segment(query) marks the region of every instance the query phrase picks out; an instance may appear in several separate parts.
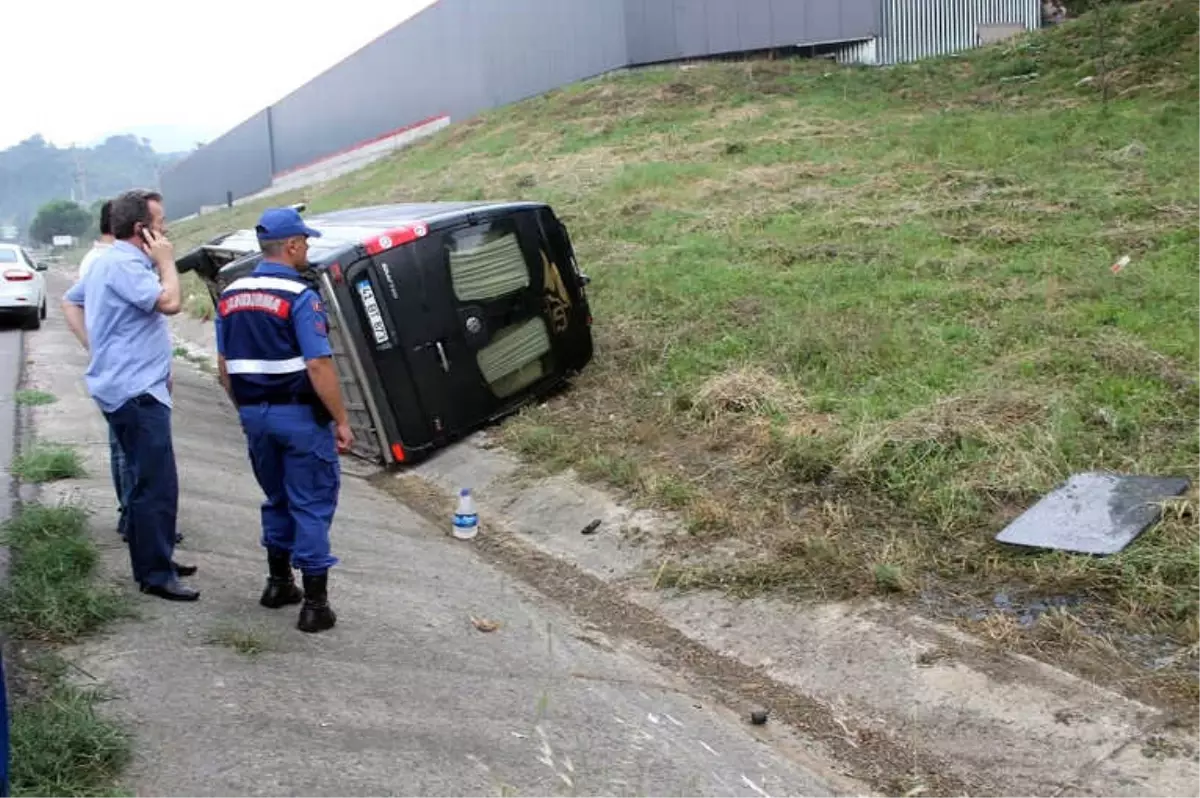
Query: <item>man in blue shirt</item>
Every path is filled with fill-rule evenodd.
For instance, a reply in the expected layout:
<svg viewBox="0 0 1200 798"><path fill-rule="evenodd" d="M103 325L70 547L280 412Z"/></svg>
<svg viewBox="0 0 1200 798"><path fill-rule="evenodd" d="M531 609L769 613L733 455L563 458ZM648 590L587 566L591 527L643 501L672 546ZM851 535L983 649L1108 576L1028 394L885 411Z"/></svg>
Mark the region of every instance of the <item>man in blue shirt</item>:
<svg viewBox="0 0 1200 798"><path fill-rule="evenodd" d="M220 295L215 322L220 380L238 410L254 473L266 497L262 507L262 544L267 551L269 577L259 604L272 609L303 602L296 627L305 632L319 632L333 627L337 618L327 599L327 570L339 561L330 552L329 530L336 507L340 485L339 451L349 450L353 441L327 337L327 319L319 296L299 273L308 267L308 239L321 234L306 225L294 208L277 208L264 211L256 228L263 257L251 275L234 280ZM303 593L294 585L293 565L303 573Z"/></svg>
<svg viewBox="0 0 1200 798"><path fill-rule="evenodd" d="M107 419L125 457L129 479L125 527L134 578L143 592L170 600L189 601L199 598L199 592L179 583L178 578L195 572L195 568L173 562L177 520L178 484L171 432L171 339L165 316L180 312L181 292L172 245L165 235L161 194L136 189L114 198L110 213L114 245L94 260L85 276L71 287L64 296L63 313L69 327L91 355L85 377L88 389Z"/></svg>

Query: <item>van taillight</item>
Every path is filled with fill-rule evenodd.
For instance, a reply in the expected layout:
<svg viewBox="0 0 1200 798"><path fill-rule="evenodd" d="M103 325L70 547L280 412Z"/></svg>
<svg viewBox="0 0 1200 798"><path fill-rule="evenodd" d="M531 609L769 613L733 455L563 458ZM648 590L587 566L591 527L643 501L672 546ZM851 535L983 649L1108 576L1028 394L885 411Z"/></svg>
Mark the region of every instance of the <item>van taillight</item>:
<svg viewBox="0 0 1200 798"><path fill-rule="evenodd" d="M391 450L396 462L404 462L406 459L406 454L401 444L399 443L392 443Z"/></svg>
<svg viewBox="0 0 1200 798"><path fill-rule="evenodd" d="M423 237L429 232L426 224L422 222L416 222L407 226L387 231L381 234L368 239L364 243L365 250L372 256Z"/></svg>
<svg viewBox="0 0 1200 798"><path fill-rule="evenodd" d="M24 281L33 279L33 274L30 272L18 269L9 269L4 272L4 278L8 281Z"/></svg>

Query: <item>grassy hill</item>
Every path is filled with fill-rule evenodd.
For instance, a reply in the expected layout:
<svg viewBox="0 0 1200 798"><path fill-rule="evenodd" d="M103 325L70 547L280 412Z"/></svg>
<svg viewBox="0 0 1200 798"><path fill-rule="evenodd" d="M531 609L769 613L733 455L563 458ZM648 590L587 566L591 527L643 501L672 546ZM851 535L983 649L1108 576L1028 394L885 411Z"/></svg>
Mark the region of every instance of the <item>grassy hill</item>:
<svg viewBox="0 0 1200 798"><path fill-rule="evenodd" d="M311 211L390 201L487 198L548 200L566 218L593 289L598 359L572 392L503 426L505 441L543 469L571 467L646 504L679 511L689 535L668 543L664 583L825 598L880 594L956 619L988 638L1081 668L1155 701L1195 700L1197 625L1196 493L1168 508L1167 519L1117 557L1093 558L1005 551L991 539L1005 524L1071 473L1088 470L1197 475L1197 303L1197 11L1191 0L1155 0L1112 9L1104 26L1091 17L960 57L883 70L794 59L650 69L587 82L458 124L429 141L338 181L274 201L308 200ZM175 238L191 244L232 223L252 225L257 205L176 225Z"/></svg>

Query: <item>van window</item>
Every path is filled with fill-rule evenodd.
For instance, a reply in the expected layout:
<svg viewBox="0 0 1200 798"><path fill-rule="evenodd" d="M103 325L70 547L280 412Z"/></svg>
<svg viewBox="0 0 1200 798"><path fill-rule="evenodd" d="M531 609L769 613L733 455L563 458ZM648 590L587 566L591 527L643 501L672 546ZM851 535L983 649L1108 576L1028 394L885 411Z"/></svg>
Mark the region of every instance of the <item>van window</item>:
<svg viewBox="0 0 1200 798"><path fill-rule="evenodd" d="M548 374L553 369L552 358L547 357L551 349L550 339L545 321L538 315L521 323L515 324L498 331L490 343L477 353L477 364L490 388L497 397L507 398Z"/></svg>
<svg viewBox="0 0 1200 798"><path fill-rule="evenodd" d="M515 228L509 219L488 223L449 233L446 238L452 286L459 301L481 301L492 300L529 287L530 283L529 270L520 247Z"/></svg>

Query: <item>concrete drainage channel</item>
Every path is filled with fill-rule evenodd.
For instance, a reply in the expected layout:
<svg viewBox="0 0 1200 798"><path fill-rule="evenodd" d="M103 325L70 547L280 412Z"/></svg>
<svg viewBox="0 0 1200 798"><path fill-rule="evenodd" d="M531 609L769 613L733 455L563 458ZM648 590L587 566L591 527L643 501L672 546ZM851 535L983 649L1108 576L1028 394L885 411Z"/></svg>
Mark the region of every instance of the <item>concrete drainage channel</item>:
<svg viewBox="0 0 1200 798"><path fill-rule="evenodd" d="M957 630L877 603L800 605L767 599L735 601L710 593L676 595L654 589L654 571L645 563L650 552L612 530L634 526L660 533L673 528L674 519L621 506L601 491L577 482L568 472L546 479L524 478L522 464L479 434L402 473L388 473L346 460L346 473L367 479L448 532L458 488L470 485L480 511L482 532L466 547L566 607L594 629L587 642L600 647L634 648L716 697L748 725L754 712L767 712L767 723L752 726L761 738L820 773L847 793L879 792L887 794L1194 795L1200 771L1188 731L1168 729L1164 713L1028 657L996 652ZM174 316L175 343L187 361L211 371L215 357L211 323ZM1144 747L1164 735L1175 736L1190 754L1163 759L1143 755Z"/></svg>

